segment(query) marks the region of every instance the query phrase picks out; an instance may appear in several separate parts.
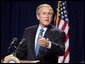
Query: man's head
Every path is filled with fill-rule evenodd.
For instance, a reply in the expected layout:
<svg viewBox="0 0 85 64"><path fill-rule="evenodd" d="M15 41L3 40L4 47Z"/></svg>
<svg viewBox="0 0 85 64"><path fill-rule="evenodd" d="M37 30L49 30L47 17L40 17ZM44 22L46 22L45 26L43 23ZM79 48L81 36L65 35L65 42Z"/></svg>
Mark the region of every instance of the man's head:
<svg viewBox="0 0 85 64"><path fill-rule="evenodd" d="M52 20L53 12L54 14L52 7L50 5L46 4L42 4L38 6L36 12L37 19L38 19L41 25L46 26L50 24Z"/></svg>

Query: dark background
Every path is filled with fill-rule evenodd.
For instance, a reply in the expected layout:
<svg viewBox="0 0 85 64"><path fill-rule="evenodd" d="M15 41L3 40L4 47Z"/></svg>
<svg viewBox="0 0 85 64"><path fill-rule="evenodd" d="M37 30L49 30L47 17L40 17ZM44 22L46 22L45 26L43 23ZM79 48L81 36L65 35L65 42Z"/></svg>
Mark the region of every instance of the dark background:
<svg viewBox="0 0 85 64"><path fill-rule="evenodd" d="M8 47L10 43L11 42L13 37L17 37L19 42L21 39L25 28L33 25L38 24L38 22L36 18L35 11L36 13L36 8L39 4L43 3L47 3L51 5L53 7L54 11L55 12L56 12L57 2L55 1L1 1L0 5L1 3L1 59L5 57L6 55L11 54L7 51L8 49ZM70 62L73 63L78 63L84 61L84 2L82 1L67 1L67 5L68 13L70 28Z"/></svg>

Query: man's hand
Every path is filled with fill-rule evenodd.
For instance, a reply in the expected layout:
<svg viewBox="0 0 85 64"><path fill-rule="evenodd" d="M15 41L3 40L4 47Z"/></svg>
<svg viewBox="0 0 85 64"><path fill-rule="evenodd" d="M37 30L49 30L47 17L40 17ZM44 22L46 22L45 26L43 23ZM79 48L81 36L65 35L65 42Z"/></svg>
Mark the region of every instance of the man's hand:
<svg viewBox="0 0 85 64"><path fill-rule="evenodd" d="M49 43L49 41L47 39L43 38L39 38L38 41L39 45L44 47L48 47Z"/></svg>

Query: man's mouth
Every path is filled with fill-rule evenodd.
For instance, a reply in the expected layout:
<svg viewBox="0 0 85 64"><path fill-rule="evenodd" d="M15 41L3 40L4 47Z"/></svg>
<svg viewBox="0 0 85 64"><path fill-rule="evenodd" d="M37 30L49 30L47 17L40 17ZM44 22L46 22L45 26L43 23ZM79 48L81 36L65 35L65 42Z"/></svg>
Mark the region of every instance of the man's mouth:
<svg viewBox="0 0 85 64"><path fill-rule="evenodd" d="M45 19L45 21L50 21L47 19Z"/></svg>

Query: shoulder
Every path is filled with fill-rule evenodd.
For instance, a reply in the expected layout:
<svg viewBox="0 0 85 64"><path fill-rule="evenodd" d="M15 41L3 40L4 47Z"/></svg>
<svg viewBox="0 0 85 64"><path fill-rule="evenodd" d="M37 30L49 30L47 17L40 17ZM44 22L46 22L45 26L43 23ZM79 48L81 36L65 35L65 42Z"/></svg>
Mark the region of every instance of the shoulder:
<svg viewBox="0 0 85 64"><path fill-rule="evenodd" d="M54 34L59 35L65 36L65 32L61 30L56 27L53 27L51 30Z"/></svg>
<svg viewBox="0 0 85 64"><path fill-rule="evenodd" d="M30 33L35 33L37 29L38 25L33 25L35 26L31 26L24 29L24 35L22 36L26 36L32 34Z"/></svg>
<svg viewBox="0 0 85 64"><path fill-rule="evenodd" d="M33 25L35 26L26 27L25 30L29 30L34 29L38 27L38 25Z"/></svg>
<svg viewBox="0 0 85 64"><path fill-rule="evenodd" d="M37 30L38 25L33 25L35 26L31 26L24 29L24 33L29 33L30 31L30 33Z"/></svg>

